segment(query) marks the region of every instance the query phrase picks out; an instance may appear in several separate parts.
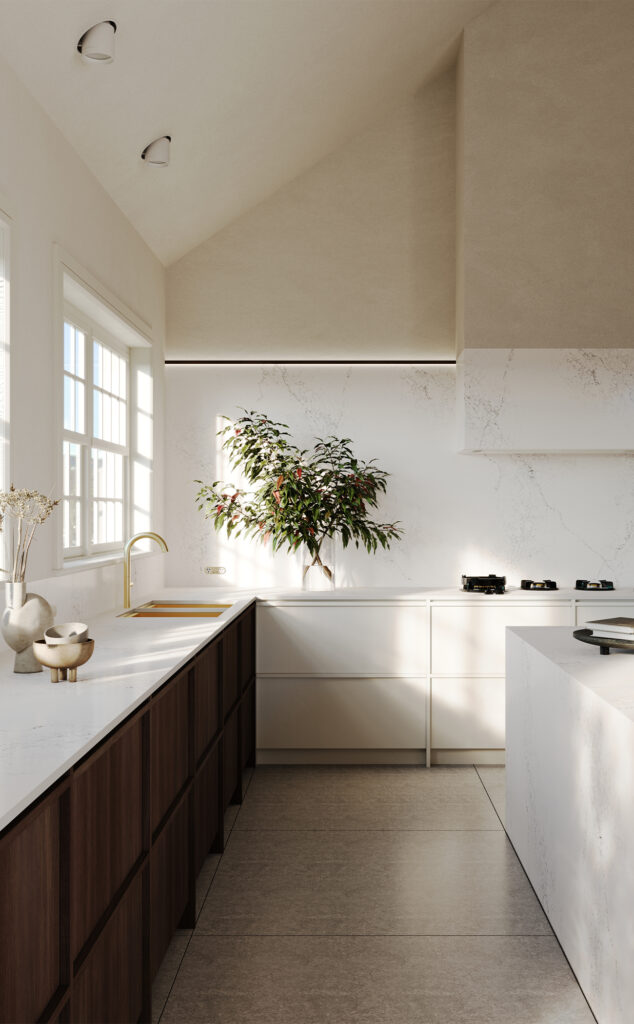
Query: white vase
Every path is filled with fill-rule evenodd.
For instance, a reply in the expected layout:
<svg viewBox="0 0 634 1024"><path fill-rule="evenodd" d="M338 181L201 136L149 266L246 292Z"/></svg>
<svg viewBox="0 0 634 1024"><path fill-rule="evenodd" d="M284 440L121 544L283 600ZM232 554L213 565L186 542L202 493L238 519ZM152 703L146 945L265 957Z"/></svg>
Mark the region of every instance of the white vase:
<svg viewBox="0 0 634 1024"><path fill-rule="evenodd" d="M304 590L313 591L333 590L335 586L334 543L331 538L324 538L321 544L318 561L315 561L315 556L310 553L307 547L302 548L302 586Z"/></svg>
<svg viewBox="0 0 634 1024"><path fill-rule="evenodd" d="M6 644L15 651L14 672L19 673L42 672L42 666L36 659L32 648L33 642L43 638L45 630L53 625L54 613L49 603L39 595L26 592L26 582L6 582L5 587L5 598L6 606L0 622L0 629Z"/></svg>

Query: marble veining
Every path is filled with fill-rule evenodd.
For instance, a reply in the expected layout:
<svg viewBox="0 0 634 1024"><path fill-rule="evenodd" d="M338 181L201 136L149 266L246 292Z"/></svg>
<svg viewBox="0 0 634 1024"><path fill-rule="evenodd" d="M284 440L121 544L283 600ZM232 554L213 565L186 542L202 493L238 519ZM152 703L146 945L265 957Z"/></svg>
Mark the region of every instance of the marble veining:
<svg viewBox="0 0 634 1024"><path fill-rule="evenodd" d="M571 586L576 578L610 578L620 587L634 582L634 559L631 473L634 456L603 453L534 454L523 450L513 454L495 450L477 459L456 450L457 372L454 366L289 366L168 366L166 377L167 440L166 445L166 537L171 550L165 558L168 585L188 586L210 582L203 574L204 565L226 565L227 573L217 585L295 588L300 578L299 558L280 552L276 554L256 542L215 533L195 507L196 480L232 476L222 459L215 433L221 414L238 415L240 407L262 410L287 424L300 446L331 431L351 438L360 457L374 459L391 474L378 516L403 523L404 540L372 556L361 550L336 548L335 568L338 587L456 586L462 573L502 572L516 586L522 578L556 578L561 586ZM493 395L486 416L505 432L516 411L514 398L527 356L515 350L497 350L490 380ZM628 391L627 357L607 351L592 359L586 354L567 357L564 350L553 357L566 365L572 380L588 362L600 382L621 380ZM550 415L545 395L539 394L528 425ZM474 366L482 378L479 394L486 383L486 366ZM634 418L629 432L628 411L624 427L634 439ZM555 364L542 375L547 379L558 371ZM601 360L613 367L606 379ZM634 408L628 392L626 407Z"/></svg>
<svg viewBox="0 0 634 1024"><path fill-rule="evenodd" d="M498 349L465 349L460 359L460 449L471 452L632 452L634 444L634 352L630 349Z"/></svg>
<svg viewBox="0 0 634 1024"><path fill-rule="evenodd" d="M634 797L634 695L631 655L600 656L596 650L578 643L566 629L524 628L507 631L507 709L506 826L510 838L600 1024L630 1024L634 1002L634 977L630 969L634 940L631 909L634 902L634 821L631 810Z"/></svg>

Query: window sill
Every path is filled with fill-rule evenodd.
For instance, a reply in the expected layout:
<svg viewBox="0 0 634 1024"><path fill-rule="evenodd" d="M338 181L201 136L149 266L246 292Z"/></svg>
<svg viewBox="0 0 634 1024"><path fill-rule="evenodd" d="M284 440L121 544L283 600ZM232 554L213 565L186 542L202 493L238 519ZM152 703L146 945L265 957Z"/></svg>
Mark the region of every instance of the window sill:
<svg viewBox="0 0 634 1024"><path fill-rule="evenodd" d="M123 551L120 552L113 552L101 555L70 559L64 562L63 566L52 571L53 576L69 575L74 573L83 572L92 569L98 569L114 565L123 565ZM132 551L131 558L135 561L139 558L146 558L162 552L158 551Z"/></svg>

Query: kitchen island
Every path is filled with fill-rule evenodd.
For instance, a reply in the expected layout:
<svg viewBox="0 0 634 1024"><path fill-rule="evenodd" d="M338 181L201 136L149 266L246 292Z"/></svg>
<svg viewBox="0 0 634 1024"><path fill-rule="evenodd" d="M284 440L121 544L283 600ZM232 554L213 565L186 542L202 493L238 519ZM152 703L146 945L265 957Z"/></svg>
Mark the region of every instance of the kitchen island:
<svg viewBox="0 0 634 1024"><path fill-rule="evenodd" d="M523 628L507 630L507 697L506 706L507 764L506 829L599 1024L630 1024L634 1005L634 976L631 968L634 949L634 656L622 651L603 658L597 649L574 640L571 629Z"/></svg>

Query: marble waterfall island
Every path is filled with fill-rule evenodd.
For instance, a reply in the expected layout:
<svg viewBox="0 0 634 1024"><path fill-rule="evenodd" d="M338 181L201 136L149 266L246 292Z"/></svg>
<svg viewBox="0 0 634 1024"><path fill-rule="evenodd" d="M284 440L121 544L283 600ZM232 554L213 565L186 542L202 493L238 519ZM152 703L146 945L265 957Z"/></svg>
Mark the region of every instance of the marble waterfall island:
<svg viewBox="0 0 634 1024"><path fill-rule="evenodd" d="M599 1024L630 1024L634 1017L634 828L634 656L617 651L603 658L598 649L575 641L569 628L521 628L507 630L506 714L507 771L506 829Z"/></svg>

